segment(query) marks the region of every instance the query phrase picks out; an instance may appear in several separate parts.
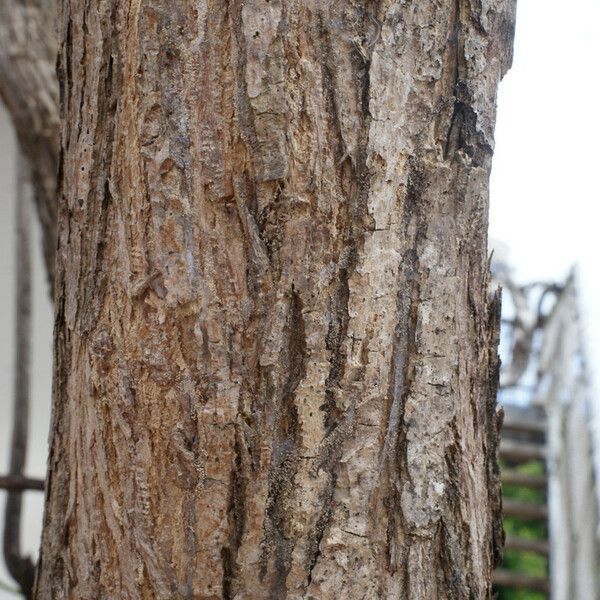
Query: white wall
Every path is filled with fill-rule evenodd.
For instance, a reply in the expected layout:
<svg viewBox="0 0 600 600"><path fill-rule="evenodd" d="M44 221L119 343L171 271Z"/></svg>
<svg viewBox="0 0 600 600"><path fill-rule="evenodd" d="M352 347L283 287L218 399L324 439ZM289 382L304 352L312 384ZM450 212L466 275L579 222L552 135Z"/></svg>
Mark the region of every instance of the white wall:
<svg viewBox="0 0 600 600"><path fill-rule="evenodd" d="M0 472L6 473L8 465L8 452L10 441L10 425L12 406L14 347L14 289L15 203L14 199L16 164L16 147L14 133L4 106L0 105L0 422ZM39 230L35 220L34 242L32 373L30 438L27 475L41 477L45 474L51 391L51 346L53 317L42 262ZM22 537L26 553L36 556L40 538L43 504L43 494L39 492L26 492ZM4 522L5 492L0 491L0 527ZM0 566L0 580L5 583L12 583L2 562ZM0 589L0 600L13 600L17 597Z"/></svg>

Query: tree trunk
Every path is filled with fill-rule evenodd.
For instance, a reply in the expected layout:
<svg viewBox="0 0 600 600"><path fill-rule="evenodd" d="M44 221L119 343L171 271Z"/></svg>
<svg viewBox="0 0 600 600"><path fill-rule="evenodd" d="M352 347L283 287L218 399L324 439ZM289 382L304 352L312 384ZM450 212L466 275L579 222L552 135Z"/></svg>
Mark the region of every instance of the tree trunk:
<svg viewBox="0 0 600 600"><path fill-rule="evenodd" d="M36 598L213 599L487 598L502 544L495 402L498 301L488 300L487 205L497 83L511 62L514 1L307 0L63 2L60 66L64 112L56 289L55 387L45 523Z"/></svg>
<svg viewBox="0 0 600 600"><path fill-rule="evenodd" d="M53 266L56 243L56 224L57 218L56 195L56 180L59 158L59 133L60 129L58 95L58 85L55 70L57 48L56 29L56 0L2 0L0 11L0 96L10 112L21 150L28 161L39 220L42 228L43 253L49 281L53 281Z"/></svg>

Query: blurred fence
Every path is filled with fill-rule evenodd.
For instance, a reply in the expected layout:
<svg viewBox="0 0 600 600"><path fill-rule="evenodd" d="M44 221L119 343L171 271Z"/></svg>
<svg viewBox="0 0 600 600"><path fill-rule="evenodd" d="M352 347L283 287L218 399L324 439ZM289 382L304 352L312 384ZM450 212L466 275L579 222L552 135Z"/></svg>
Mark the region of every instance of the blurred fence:
<svg viewBox="0 0 600 600"><path fill-rule="evenodd" d="M507 420L501 448L503 475L505 486L504 502L506 519L515 518L515 497L527 495L522 489L536 483L546 487L544 497L535 497L529 508L530 518L544 521L549 537L547 543L537 543L527 538L507 538L507 550L513 569L502 567L495 576L502 598L513 598L507 590L514 588L531 590L533 598L550 596L554 600L592 600L600 598L599 587L600 561L599 546L598 475L594 466L600 464L599 445L593 433L594 406L587 374L575 276L570 276L564 286L539 284L516 286L502 270L499 279L506 292L501 348L504 362L499 399L505 408ZM528 573L526 568L531 553L542 555L547 562L546 574ZM540 464L544 473L535 477L525 472L535 470L535 460ZM521 504L519 518L525 518L528 509ZM514 560L514 551L522 552L522 560ZM507 521L504 528L510 530L515 524ZM537 426L527 429L526 422ZM530 527L527 531L538 531Z"/></svg>

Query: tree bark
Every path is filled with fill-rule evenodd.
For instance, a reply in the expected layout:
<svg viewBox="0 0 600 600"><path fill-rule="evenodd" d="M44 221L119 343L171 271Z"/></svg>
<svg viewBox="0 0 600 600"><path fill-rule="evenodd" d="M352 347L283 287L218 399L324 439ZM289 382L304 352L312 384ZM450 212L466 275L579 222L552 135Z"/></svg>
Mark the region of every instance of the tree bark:
<svg viewBox="0 0 600 600"><path fill-rule="evenodd" d="M55 386L45 523L37 583L37 599L126 598L262 599L489 598L491 571L502 547L496 406L498 298L488 298L487 207L497 84L511 62L514 0L403 1L295 0L77 2L63 0L60 63L64 112L56 287Z"/></svg>
<svg viewBox="0 0 600 600"><path fill-rule="evenodd" d="M42 229L43 252L49 283L53 282L53 268L56 240L57 209L56 204L56 184L59 154L60 121L59 117L58 86L55 69L56 57L58 47L56 33L56 4L54 0L3 0L0 12L0 97L7 107L16 131L21 151L27 159L30 170L38 216Z"/></svg>

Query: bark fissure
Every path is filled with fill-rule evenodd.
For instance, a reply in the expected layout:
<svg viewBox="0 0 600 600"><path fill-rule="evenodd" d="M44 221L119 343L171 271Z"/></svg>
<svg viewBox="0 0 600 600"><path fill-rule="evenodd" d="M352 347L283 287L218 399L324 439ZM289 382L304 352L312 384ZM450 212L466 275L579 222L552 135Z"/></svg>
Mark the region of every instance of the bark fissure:
<svg viewBox="0 0 600 600"><path fill-rule="evenodd" d="M276 431L273 443L273 462L269 477L270 482L267 500L267 513L269 521L266 531L265 548L273 547L267 552L273 552L276 575L271 585L271 598L286 598L286 581L291 565L291 556L294 546L293 526L290 522L290 500L292 493L292 488L299 464L298 448L300 440L296 391L300 382L306 373L306 344L304 320L302 313L302 302L297 292L293 288L290 294L288 323L287 328L288 345L285 363L289 369L282 391L281 400L276 407ZM266 568L269 557L265 555L263 559Z"/></svg>

